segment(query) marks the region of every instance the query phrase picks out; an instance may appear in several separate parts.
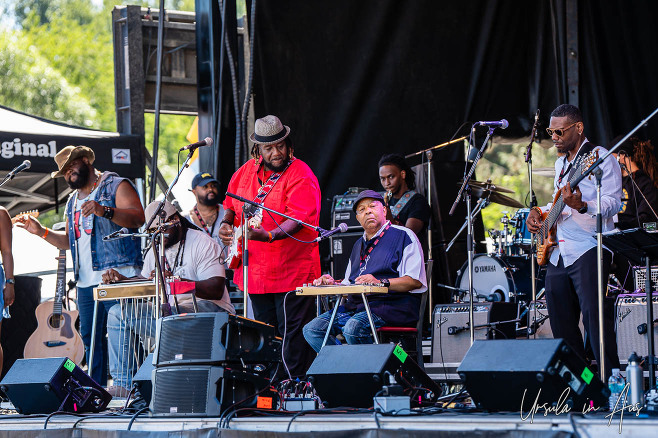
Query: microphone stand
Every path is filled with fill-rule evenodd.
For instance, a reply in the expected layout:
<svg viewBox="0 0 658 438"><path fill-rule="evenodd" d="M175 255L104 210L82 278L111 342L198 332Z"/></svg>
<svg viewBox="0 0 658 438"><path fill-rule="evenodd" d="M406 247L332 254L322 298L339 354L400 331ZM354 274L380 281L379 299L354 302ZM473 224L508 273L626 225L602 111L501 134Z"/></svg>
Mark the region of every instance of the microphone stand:
<svg viewBox="0 0 658 438"><path fill-rule="evenodd" d="M405 156L405 159L425 154L427 166L426 172L427 180L427 200L430 208L430 212L434 212L432 205L432 180L431 165L433 156L432 151L445 147L463 140L467 138L467 136L463 136L440 144ZM427 262L433 266L433 249L431 220L427 228L428 247ZM428 290L428 307L431 311L433 307L433 292L432 269L430 269L429 278L427 278ZM444 261L447 262L447 252L449 251L449 247L454 243L454 239L445 251ZM428 312L430 325L432 321L432 311ZM446 263L446 272L450 271L449 267Z"/></svg>
<svg viewBox="0 0 658 438"><path fill-rule="evenodd" d="M471 346L474 342L475 333L474 330L474 295L473 280L474 268L473 264L474 254L474 250L473 233L474 235L471 207L471 192L469 183L479 160L483 154L494 131L495 127L490 126L488 130L487 135L473 162L468 174L466 175L448 215L452 216L463 195L466 204L467 212L467 248L468 260L469 282L468 288L469 292L469 314L470 336Z"/></svg>
<svg viewBox="0 0 658 438"><path fill-rule="evenodd" d="M599 369L599 374L603 380L605 377L605 362L604 355L605 351L604 342L604 333L603 329L604 325L603 317L604 297L603 283L602 236L602 225L600 183L600 177L597 177L597 265L598 287L599 329L600 356L601 362ZM612 154L643 125L647 124L650 119L658 113L657 107L650 115L643 120L605 154L597 159L592 165L573 181L572 187L576 187L581 180L591 175L597 176L595 172L597 169L601 172L599 168L603 161ZM653 330L647 331L648 341L648 345L649 377L650 385L655 385L655 368L656 362L654 357ZM652 310L651 287L647 287L647 303L648 315L652 316ZM647 271L647 285L650 285L650 278L649 271ZM647 257L647 266L649 266L649 261Z"/></svg>
<svg viewBox="0 0 658 438"><path fill-rule="evenodd" d="M529 187L531 200L530 205L531 209L537 205L536 199L533 188L532 159L532 146L535 140L538 125L538 121L540 110L537 109L529 143L526 149L525 156L525 160L528 165ZM533 316L535 322L537 316L536 312L537 308L536 301L536 252L535 248L536 242L536 234L531 234L531 249L530 253L531 271L531 289L533 308ZM527 327L530 327L531 316L529 313L527 319L528 317ZM536 330L533 334L533 338L536 339ZM530 333L528 332L526 337L530 338Z"/></svg>

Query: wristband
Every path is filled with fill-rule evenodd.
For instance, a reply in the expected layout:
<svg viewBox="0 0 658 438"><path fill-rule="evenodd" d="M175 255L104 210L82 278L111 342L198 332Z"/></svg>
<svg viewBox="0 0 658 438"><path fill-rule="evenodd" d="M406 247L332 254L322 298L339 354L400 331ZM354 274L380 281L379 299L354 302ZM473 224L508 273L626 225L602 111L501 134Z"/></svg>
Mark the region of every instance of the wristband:
<svg viewBox="0 0 658 438"><path fill-rule="evenodd" d="M104 210L103 217L109 220L110 220L113 218L114 214L114 209L110 207L106 206L103 206Z"/></svg>
<svg viewBox="0 0 658 438"><path fill-rule="evenodd" d="M269 231L267 231L269 237L268 242L269 243L271 243L273 240L273 236L271 232Z"/></svg>
<svg viewBox="0 0 658 438"><path fill-rule="evenodd" d="M540 216L541 217L543 213L541 209L538 207L536 206L531 209L534 210L538 212Z"/></svg>
<svg viewBox="0 0 658 438"><path fill-rule="evenodd" d="M46 226L45 231L43 236L40 236L44 239L46 239L47 236L49 232L49 227L48 229Z"/></svg>
<svg viewBox="0 0 658 438"><path fill-rule="evenodd" d="M220 227L222 223L223 224L227 224L232 226L233 225L233 221L230 221L226 219L223 219L220 223Z"/></svg>

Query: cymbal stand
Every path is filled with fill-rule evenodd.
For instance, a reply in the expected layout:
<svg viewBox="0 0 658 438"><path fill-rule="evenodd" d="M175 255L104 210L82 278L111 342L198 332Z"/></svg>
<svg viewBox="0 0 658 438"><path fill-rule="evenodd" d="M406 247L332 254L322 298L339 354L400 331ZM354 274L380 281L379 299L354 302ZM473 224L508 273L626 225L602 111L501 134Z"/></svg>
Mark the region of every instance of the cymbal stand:
<svg viewBox="0 0 658 438"><path fill-rule="evenodd" d="M525 160L528 165L529 187L531 201L530 206L531 209L537 205L537 201L534 193L533 186L532 159L532 146L535 140L538 125L538 121L540 110L537 109L529 143L526 149L525 156ZM531 273L531 288L533 308L533 321L537 321L537 311L536 270L536 234L532 233L531 236L531 249L530 253ZM528 313L527 327L530 327L531 321L531 315ZM536 340L536 329L532 334ZM526 335L530 338L530 332Z"/></svg>
<svg viewBox="0 0 658 438"><path fill-rule="evenodd" d="M477 217L481 210L487 207L490 203L488 197L484 198L480 198L476 204L472 214L473 218ZM465 219L465 221L453 238L449 243L446 248L446 253L449 252L452 247L458 238L467 226L468 222L468 219Z"/></svg>
<svg viewBox="0 0 658 438"><path fill-rule="evenodd" d="M473 280L474 268L473 264L474 254L474 235L471 206L471 189L469 184L478 162L482 156L495 129L495 127L490 126L485 139L482 145L479 149L475 158L466 176L465 176L456 198L450 210L449 215L453 215L463 195L466 204L467 214L467 246L469 279L469 327L471 346L475 338L474 323L474 295Z"/></svg>

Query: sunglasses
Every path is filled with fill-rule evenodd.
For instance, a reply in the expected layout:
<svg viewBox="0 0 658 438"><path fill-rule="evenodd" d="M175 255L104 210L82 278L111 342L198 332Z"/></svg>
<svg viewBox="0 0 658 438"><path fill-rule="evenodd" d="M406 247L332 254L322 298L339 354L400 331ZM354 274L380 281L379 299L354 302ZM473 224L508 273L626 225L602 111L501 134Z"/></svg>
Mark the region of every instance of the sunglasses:
<svg viewBox="0 0 658 438"><path fill-rule="evenodd" d="M546 133L547 131L548 135L552 137L554 133L559 137L562 137L565 131L566 131L580 122L576 122L572 124L565 128L558 128L554 129L550 128L546 128Z"/></svg>

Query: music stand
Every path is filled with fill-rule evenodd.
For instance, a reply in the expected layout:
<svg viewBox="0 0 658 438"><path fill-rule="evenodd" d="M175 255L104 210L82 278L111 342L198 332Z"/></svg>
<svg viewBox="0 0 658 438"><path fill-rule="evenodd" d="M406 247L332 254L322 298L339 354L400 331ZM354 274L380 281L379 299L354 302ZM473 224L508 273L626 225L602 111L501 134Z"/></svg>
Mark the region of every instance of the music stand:
<svg viewBox="0 0 658 438"><path fill-rule="evenodd" d="M656 388L655 375L655 369L656 361L654 355L653 309L652 300L651 269L651 260L658 260L658 232L650 231L640 228L635 228L622 231L615 230L610 232L604 233L602 237L604 245L628 258L631 262L637 265L644 264L646 271L645 286L647 309L647 335L648 351L649 377L649 390L652 391Z"/></svg>

